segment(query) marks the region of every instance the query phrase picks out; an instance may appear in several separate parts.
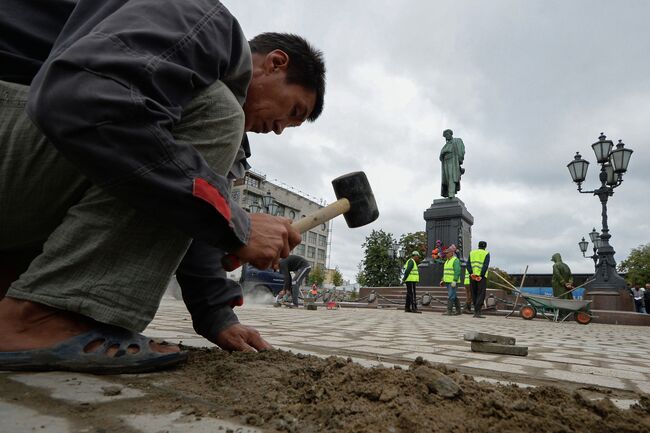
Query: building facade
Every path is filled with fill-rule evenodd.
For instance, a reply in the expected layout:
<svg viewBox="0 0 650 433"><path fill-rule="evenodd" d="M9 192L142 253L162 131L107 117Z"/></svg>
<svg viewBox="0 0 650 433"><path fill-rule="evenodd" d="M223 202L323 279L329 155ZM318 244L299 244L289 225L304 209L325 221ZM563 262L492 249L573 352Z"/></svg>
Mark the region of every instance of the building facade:
<svg viewBox="0 0 650 433"><path fill-rule="evenodd" d="M252 213L259 212L272 214L285 217L295 221L323 207L316 199L287 186L282 186L266 180L266 176L257 173L253 171L248 171L245 177L234 181L231 192L231 199L236 202L244 209ZM330 244L330 221L310 230L302 235L302 243L295 248L292 253L303 257L311 263L312 267L321 266L326 270ZM270 206L265 206L265 202L271 202Z"/></svg>

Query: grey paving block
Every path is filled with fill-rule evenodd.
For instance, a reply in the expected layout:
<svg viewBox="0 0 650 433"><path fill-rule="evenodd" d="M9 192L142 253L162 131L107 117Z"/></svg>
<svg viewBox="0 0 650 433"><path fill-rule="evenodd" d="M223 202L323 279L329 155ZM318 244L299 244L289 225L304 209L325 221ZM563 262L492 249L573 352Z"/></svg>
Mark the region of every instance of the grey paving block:
<svg viewBox="0 0 650 433"><path fill-rule="evenodd" d="M528 356L528 347L524 346L520 346L504 344L475 341L471 341L471 350L475 352L482 352L489 353L510 355L521 356Z"/></svg>
<svg viewBox="0 0 650 433"><path fill-rule="evenodd" d="M8 378L32 387L40 388L49 391L51 398L82 403L101 403L124 399L141 397L146 395L139 390L116 384L110 381L110 376L102 379L89 375L79 373L57 372L46 372L42 373L20 373L9 375Z"/></svg>
<svg viewBox="0 0 650 433"><path fill-rule="evenodd" d="M40 432L55 433L72 433L72 429L67 420L60 418L41 414L32 409L0 400L0 433Z"/></svg>
<svg viewBox="0 0 650 433"><path fill-rule="evenodd" d="M226 432L249 433L262 433L262 430L254 427L232 423L234 422L208 417L197 417L191 414L187 415L180 412L174 412L167 414L153 414L123 415L122 417L129 426L144 433L159 433L163 432L170 433L207 433Z"/></svg>
<svg viewBox="0 0 650 433"><path fill-rule="evenodd" d="M464 340L468 341L472 341L492 343L496 343L506 345L514 345L516 340L514 337L510 337L493 334L484 333L480 332L472 331L464 334Z"/></svg>

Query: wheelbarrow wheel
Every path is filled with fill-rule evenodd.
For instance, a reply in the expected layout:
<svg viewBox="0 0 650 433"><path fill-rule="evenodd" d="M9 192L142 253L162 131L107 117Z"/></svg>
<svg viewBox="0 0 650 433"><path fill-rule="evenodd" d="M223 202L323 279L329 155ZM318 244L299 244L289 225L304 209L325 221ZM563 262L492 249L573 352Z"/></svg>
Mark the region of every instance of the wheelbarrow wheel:
<svg viewBox="0 0 650 433"><path fill-rule="evenodd" d="M592 319L592 317L588 314L584 312L580 311L575 313L574 314L574 318L579 324L586 325L590 323Z"/></svg>
<svg viewBox="0 0 650 433"><path fill-rule="evenodd" d="M523 306L520 311L520 315L523 319L527 320L531 320L535 318L536 316L536 311L534 307L530 306Z"/></svg>

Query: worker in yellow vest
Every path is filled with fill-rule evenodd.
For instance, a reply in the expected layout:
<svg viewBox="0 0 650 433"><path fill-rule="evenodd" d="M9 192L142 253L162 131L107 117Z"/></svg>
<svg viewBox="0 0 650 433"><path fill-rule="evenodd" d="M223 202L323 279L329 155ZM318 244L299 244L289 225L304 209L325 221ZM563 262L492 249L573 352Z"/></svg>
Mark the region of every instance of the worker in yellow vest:
<svg viewBox="0 0 650 433"><path fill-rule="evenodd" d="M417 264L420 260L420 253L417 251L413 251L410 258L406 262L403 267L404 271L402 282L406 284L406 291L405 312L416 313L421 313L417 307L416 286L419 281L419 273Z"/></svg>
<svg viewBox="0 0 650 433"><path fill-rule="evenodd" d="M461 271L460 260L455 255L457 248L453 243L443 253L446 258L443 269L443 279L440 284L446 286L448 291L448 295L447 312L442 314L451 315L458 315L462 314L459 300L457 296L457 286L459 285L461 278ZM453 313L454 306L457 312Z"/></svg>
<svg viewBox="0 0 650 433"><path fill-rule="evenodd" d="M487 244L484 240L478 243L478 249L472 250L469 255L470 283L472 298L474 301L474 318L485 318L481 314L485 298L488 272L490 257L490 253L486 250Z"/></svg>

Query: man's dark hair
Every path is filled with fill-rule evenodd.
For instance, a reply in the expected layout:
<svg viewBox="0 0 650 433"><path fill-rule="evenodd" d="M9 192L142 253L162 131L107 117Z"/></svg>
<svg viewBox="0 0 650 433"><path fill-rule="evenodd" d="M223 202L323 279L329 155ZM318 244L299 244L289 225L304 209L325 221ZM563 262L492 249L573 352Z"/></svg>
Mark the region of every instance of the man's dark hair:
<svg viewBox="0 0 650 433"><path fill-rule="evenodd" d="M487 244L488 243L484 241L480 241L478 244L478 246L481 250L482 249L486 248Z"/></svg>
<svg viewBox="0 0 650 433"><path fill-rule="evenodd" d="M315 91L316 97L314 108L306 120L312 121L316 120L322 112L324 103L325 83L325 66L322 52L314 48L303 38L294 34L269 32L260 34L249 41L251 52L263 55L277 49L284 51L289 57L289 63L287 71L287 83L292 84L298 84L309 90Z"/></svg>

